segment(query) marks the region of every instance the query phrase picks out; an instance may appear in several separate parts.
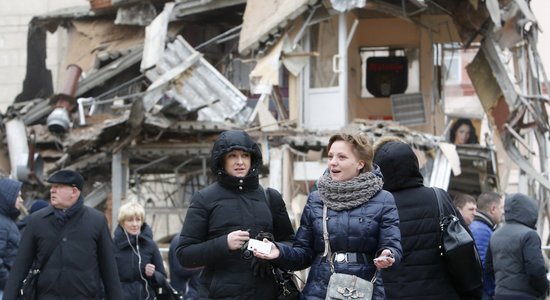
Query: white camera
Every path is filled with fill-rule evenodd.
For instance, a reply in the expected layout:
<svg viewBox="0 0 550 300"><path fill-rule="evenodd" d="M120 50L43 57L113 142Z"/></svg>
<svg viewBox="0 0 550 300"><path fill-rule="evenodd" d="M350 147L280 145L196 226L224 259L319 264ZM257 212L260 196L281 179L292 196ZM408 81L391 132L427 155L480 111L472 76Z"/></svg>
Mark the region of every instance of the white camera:
<svg viewBox="0 0 550 300"><path fill-rule="evenodd" d="M269 243L254 239L250 239L248 242L248 246L247 249L253 251L255 251L254 250L263 254L269 254L271 250L271 243Z"/></svg>

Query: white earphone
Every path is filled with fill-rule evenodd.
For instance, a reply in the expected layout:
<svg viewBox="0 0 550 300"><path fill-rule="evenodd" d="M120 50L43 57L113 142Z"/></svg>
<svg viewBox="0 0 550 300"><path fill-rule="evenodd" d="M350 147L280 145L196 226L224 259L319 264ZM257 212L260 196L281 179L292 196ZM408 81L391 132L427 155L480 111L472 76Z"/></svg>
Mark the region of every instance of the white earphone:
<svg viewBox="0 0 550 300"><path fill-rule="evenodd" d="M139 232L136 236L136 247L135 249L131 242L128 234L124 228L122 228L124 232L128 242L133 252L138 258L138 269L140 276L144 283L145 284L146 296L145 300L150 300L150 296L149 287L147 280L143 275L141 271L141 266L142 262L141 255L139 251ZM154 296L152 300L153 300L157 299Z"/></svg>

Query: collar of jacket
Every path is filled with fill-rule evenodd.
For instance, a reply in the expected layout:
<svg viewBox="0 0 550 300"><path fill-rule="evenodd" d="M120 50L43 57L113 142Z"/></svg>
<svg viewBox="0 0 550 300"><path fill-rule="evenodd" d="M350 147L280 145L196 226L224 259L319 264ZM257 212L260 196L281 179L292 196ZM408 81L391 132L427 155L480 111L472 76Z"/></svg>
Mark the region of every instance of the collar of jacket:
<svg viewBox="0 0 550 300"><path fill-rule="evenodd" d="M486 224L487 225L494 231L496 229L496 225L492 220L485 212L477 210L476 212L474 220L476 220Z"/></svg>
<svg viewBox="0 0 550 300"><path fill-rule="evenodd" d="M241 192L247 192L255 190L259 187L259 178L258 173L256 169L252 169L247 176L243 177L238 177L232 176L228 174L224 171L220 170L217 177L219 184L223 187L228 189L232 191Z"/></svg>

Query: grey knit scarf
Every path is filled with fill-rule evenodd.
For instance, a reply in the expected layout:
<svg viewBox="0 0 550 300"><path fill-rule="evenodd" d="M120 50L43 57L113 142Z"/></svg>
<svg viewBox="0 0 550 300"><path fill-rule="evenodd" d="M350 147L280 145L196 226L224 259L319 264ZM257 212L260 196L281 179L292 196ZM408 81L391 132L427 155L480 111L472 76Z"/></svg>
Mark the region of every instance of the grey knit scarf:
<svg viewBox="0 0 550 300"><path fill-rule="evenodd" d="M318 180L318 189L322 202L327 205L328 208L335 211L340 211L354 208L365 203L383 188L383 179L371 172L365 172L349 180L343 181L333 181L328 172Z"/></svg>

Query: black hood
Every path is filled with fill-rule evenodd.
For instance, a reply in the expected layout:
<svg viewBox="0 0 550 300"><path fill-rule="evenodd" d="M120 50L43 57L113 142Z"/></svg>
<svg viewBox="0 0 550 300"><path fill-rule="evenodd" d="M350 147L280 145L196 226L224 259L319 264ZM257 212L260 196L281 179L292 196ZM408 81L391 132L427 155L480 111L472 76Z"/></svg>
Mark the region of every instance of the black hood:
<svg viewBox="0 0 550 300"><path fill-rule="evenodd" d="M373 162L379 166L384 179L384 189L390 191L395 191L407 188L422 186L423 184L423 177L420 173L418 159L410 146L402 142L391 141L383 144L375 151Z"/></svg>
<svg viewBox="0 0 550 300"><path fill-rule="evenodd" d="M215 142L211 154L211 171L217 176L218 180L224 187L241 191L246 191L257 188L259 184L258 174L260 165L262 164L262 156L260 148L256 142L244 131L238 130L233 130L231 131L226 131L221 133ZM226 173L223 164L223 158L225 154L234 150L241 150L250 153L251 157L251 165L249 173L243 178L237 178Z"/></svg>
<svg viewBox="0 0 550 300"><path fill-rule="evenodd" d="M0 179L0 214L4 215L14 220L19 216L20 212L15 206L19 194L22 187L22 183L18 181L10 179Z"/></svg>
<svg viewBox="0 0 550 300"><path fill-rule="evenodd" d="M507 195L505 200L504 211L505 221L508 223L520 223L531 228L535 228L538 217L538 207L536 201L524 194L517 193Z"/></svg>

